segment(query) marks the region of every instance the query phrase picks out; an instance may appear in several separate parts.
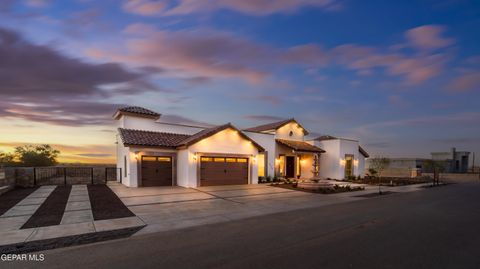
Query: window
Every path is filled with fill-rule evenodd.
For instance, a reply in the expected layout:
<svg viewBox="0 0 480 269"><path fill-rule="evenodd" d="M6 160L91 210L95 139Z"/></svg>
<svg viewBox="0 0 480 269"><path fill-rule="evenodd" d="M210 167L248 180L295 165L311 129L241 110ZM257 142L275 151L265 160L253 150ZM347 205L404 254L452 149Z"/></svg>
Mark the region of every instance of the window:
<svg viewBox="0 0 480 269"><path fill-rule="evenodd" d="M258 160L258 176L260 177L264 177L265 175L265 155L263 154L258 154L257 158Z"/></svg>
<svg viewBox="0 0 480 269"><path fill-rule="evenodd" d="M353 175L353 158L354 156L350 154L346 154L345 157L345 177L348 177Z"/></svg>
<svg viewBox="0 0 480 269"><path fill-rule="evenodd" d="M223 158L214 158L214 162L225 162L225 159Z"/></svg>
<svg viewBox="0 0 480 269"><path fill-rule="evenodd" d="M213 160L213 158L209 157L201 157L201 161L204 162L212 162Z"/></svg>
<svg viewBox="0 0 480 269"><path fill-rule="evenodd" d="M156 161L156 157L146 156L142 156L142 161Z"/></svg>
<svg viewBox="0 0 480 269"><path fill-rule="evenodd" d="M170 162L171 160L171 158L169 157L158 157L158 161L161 162Z"/></svg>
<svg viewBox="0 0 480 269"><path fill-rule="evenodd" d="M237 162L236 158L226 158L226 162Z"/></svg>
<svg viewBox="0 0 480 269"><path fill-rule="evenodd" d="M242 163L246 163L247 161L247 159L245 158L239 158L238 157L237 162Z"/></svg>
<svg viewBox="0 0 480 269"><path fill-rule="evenodd" d="M285 155L280 155L279 158L279 174L282 176L286 175L284 174L285 162Z"/></svg>
<svg viewBox="0 0 480 269"><path fill-rule="evenodd" d="M296 161L296 176L299 178L301 175L301 167L300 163L301 165L300 159L301 161L300 156L297 156Z"/></svg>
<svg viewBox="0 0 480 269"><path fill-rule="evenodd" d="M127 177L127 159L125 155L124 158L124 177Z"/></svg>

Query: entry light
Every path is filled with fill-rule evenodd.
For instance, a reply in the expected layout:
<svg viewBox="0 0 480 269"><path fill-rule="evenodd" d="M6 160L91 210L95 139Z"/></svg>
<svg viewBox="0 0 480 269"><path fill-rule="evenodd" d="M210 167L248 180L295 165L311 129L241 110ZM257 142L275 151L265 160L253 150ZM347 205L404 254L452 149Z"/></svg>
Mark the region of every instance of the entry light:
<svg viewBox="0 0 480 269"><path fill-rule="evenodd" d="M197 153L194 153L193 158L194 161L197 161Z"/></svg>
<svg viewBox="0 0 480 269"><path fill-rule="evenodd" d="M359 165L359 162L357 158L355 161L354 159L354 165L357 166Z"/></svg>
<svg viewBox="0 0 480 269"><path fill-rule="evenodd" d="M340 159L339 163L341 164L339 165L345 166L346 162L346 160L344 159Z"/></svg>

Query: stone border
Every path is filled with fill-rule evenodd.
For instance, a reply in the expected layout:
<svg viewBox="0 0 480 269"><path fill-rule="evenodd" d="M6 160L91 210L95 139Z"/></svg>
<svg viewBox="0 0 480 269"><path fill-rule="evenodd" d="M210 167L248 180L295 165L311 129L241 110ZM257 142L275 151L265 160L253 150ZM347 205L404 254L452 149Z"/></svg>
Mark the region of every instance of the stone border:
<svg viewBox="0 0 480 269"><path fill-rule="evenodd" d="M73 246L87 244L104 241L125 238L129 237L144 228L146 225L142 226L113 230L90 233L56 238L41 240L19 243L2 246L0 246L0 254L20 254L40 251Z"/></svg>

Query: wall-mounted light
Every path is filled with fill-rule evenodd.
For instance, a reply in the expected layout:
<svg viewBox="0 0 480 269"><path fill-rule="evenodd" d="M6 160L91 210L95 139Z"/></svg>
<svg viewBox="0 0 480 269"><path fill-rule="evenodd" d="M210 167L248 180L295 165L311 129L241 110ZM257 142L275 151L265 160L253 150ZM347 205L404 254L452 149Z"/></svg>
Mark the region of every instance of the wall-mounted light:
<svg viewBox="0 0 480 269"><path fill-rule="evenodd" d="M139 152L137 151L135 152L134 153L135 159L138 160L139 158Z"/></svg>
<svg viewBox="0 0 480 269"><path fill-rule="evenodd" d="M278 165L280 161L279 158L276 158L275 160L275 164Z"/></svg>
<svg viewBox="0 0 480 269"><path fill-rule="evenodd" d="M359 165L359 163L358 159L355 159L354 161L354 165L357 166Z"/></svg>
<svg viewBox="0 0 480 269"><path fill-rule="evenodd" d="M305 159L300 159L300 163L301 165L305 165L306 161Z"/></svg>
<svg viewBox="0 0 480 269"><path fill-rule="evenodd" d="M252 163L256 163L257 159L257 157L256 156L252 156L251 161L252 159Z"/></svg>
<svg viewBox="0 0 480 269"><path fill-rule="evenodd" d="M197 153L194 153L193 156L193 160L196 161L197 161Z"/></svg>
<svg viewBox="0 0 480 269"><path fill-rule="evenodd" d="M341 166L345 166L346 164L346 160L344 159L340 159L339 163L340 163Z"/></svg>

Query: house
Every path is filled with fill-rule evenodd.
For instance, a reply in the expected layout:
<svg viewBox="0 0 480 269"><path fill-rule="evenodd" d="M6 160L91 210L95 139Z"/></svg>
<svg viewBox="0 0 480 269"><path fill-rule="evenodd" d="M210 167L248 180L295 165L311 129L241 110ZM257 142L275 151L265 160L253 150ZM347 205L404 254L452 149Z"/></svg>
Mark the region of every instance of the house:
<svg viewBox="0 0 480 269"><path fill-rule="evenodd" d="M128 187L151 186L170 186L175 185L189 187L220 185L258 184L258 177L275 176L308 179L314 177L325 177L343 179L350 175L361 175L367 153L358 145L358 141L334 138L327 142L319 139L305 139L309 132L294 119L290 119L240 130L230 123L217 126L204 126L166 122L162 120L161 114L141 107L125 107L117 110L114 116L118 126L117 143L117 165L122 171L121 182ZM329 148L327 152L322 147Z"/></svg>
<svg viewBox="0 0 480 269"><path fill-rule="evenodd" d="M454 146L449 152L431 152L432 160L437 161L443 163L444 168L444 172L449 173L467 173L469 168L469 158L470 152L464 151L457 151Z"/></svg>

